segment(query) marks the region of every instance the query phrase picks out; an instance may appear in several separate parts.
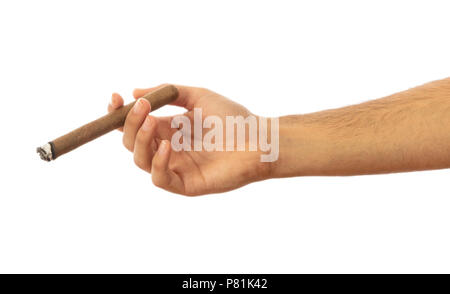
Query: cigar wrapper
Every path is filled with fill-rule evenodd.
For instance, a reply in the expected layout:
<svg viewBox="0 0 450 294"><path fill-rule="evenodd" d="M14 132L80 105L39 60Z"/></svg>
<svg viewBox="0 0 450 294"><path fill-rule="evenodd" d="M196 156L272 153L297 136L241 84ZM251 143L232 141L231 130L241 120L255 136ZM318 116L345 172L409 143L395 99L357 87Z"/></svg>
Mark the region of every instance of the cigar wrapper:
<svg viewBox="0 0 450 294"><path fill-rule="evenodd" d="M37 151L42 159L46 161L54 160L58 157L77 148L78 147L124 125L127 114L132 108L136 102L135 101L108 114L80 127L69 133L49 142L42 146L37 148ZM172 85L167 85L158 89L143 96L143 98L150 102L152 111L172 102L178 97L178 91L176 87Z"/></svg>

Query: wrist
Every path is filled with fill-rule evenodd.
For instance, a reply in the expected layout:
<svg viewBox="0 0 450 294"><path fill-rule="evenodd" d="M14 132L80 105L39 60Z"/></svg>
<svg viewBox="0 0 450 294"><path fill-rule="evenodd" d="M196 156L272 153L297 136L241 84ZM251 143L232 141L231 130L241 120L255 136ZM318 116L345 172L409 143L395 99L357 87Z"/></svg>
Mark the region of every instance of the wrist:
<svg viewBox="0 0 450 294"><path fill-rule="evenodd" d="M270 178L274 178L298 176L321 174L321 170L325 167L329 152L329 139L324 130L319 125L311 123L306 123L305 115L297 115L293 116L285 116L279 118L279 159L271 163L270 168Z"/></svg>
<svg viewBox="0 0 450 294"><path fill-rule="evenodd" d="M295 154L291 150L289 142L297 132L294 130L293 125L286 121L285 117L270 118L262 117L258 117L259 141L259 151L257 157L255 160L255 170L259 171L258 180L281 177L285 174L287 169L289 169L291 154ZM266 122L265 126L261 125L262 122Z"/></svg>
<svg viewBox="0 0 450 294"><path fill-rule="evenodd" d="M292 116L290 120L286 117L280 117L279 120L279 128L278 132L279 136L279 154L278 159L270 164L270 178L276 178L289 176L291 168L294 168L294 164L292 161L296 159L295 152L295 147L299 145L301 140L298 129L300 124L298 117L295 117L295 123Z"/></svg>
<svg viewBox="0 0 450 294"><path fill-rule="evenodd" d="M326 155L324 152L327 148L325 132L321 130L319 126L305 122L304 116L300 115L286 116L273 119L269 118L265 118L267 129L262 131L259 123L260 136L265 134L265 138L261 138L263 142L267 142L266 149L262 148L260 137L258 152L248 152L251 158L248 167L251 181L257 181L271 178L275 178L306 175L314 174L324 166L326 161ZM258 116L258 123L262 119Z"/></svg>

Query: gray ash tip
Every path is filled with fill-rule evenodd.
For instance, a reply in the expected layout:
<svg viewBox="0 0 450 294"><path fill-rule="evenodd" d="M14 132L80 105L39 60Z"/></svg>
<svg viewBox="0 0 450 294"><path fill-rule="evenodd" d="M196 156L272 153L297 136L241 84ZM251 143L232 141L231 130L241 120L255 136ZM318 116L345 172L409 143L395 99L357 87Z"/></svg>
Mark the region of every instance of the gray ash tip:
<svg viewBox="0 0 450 294"><path fill-rule="evenodd" d="M51 145L48 143L42 146L37 148L36 151L38 153L39 153L41 159L47 161L51 161L52 159L52 154Z"/></svg>

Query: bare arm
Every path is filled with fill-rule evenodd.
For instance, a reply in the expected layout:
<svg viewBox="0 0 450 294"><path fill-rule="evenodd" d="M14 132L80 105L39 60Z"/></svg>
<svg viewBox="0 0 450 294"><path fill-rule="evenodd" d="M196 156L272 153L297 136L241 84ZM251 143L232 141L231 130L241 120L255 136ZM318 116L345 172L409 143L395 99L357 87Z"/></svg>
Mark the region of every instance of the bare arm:
<svg viewBox="0 0 450 294"><path fill-rule="evenodd" d="M123 143L127 149L134 153L134 160L137 166L150 173L154 184L169 191L186 195L198 195L228 191L256 181L279 177L315 175L351 175L384 173L446 168L450 168L450 78L434 82L380 99L353 106L310 114L281 117L279 121L279 156L277 161L267 163L260 160L261 151L229 151L183 150L175 152L171 147L170 141L175 131L171 126L172 117L156 117L148 115L151 106L144 98L137 102L125 121ZM204 116L214 115L222 119L229 115L247 117L253 114L246 108L218 94L206 89L181 86L177 86L181 95L173 104L187 109L186 116L192 121L194 109L201 108ZM123 105L123 98L114 93L109 109L111 111ZM136 99L154 88L135 90L134 95ZM191 141L201 143L202 137L193 136Z"/></svg>
<svg viewBox="0 0 450 294"><path fill-rule="evenodd" d="M310 175L351 175L384 173L450 168L450 77L404 91L384 98L357 105L304 115L280 117L280 156L278 161L273 164L272 177L280 177Z"/></svg>

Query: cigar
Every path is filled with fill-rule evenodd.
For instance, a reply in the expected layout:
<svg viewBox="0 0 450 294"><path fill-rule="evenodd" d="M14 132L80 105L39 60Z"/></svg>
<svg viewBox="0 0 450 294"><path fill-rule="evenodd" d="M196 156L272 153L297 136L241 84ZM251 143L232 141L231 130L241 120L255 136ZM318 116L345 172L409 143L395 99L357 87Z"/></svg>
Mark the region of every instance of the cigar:
<svg viewBox="0 0 450 294"><path fill-rule="evenodd" d="M54 160L58 157L75 149L80 146L124 125L127 114L132 108L136 102L135 101L120 108L108 114L78 128L73 131L54 140L36 149L42 160L49 161ZM172 85L167 85L158 89L143 96L143 98L150 102L152 111L172 102L178 97L178 91L176 87Z"/></svg>

